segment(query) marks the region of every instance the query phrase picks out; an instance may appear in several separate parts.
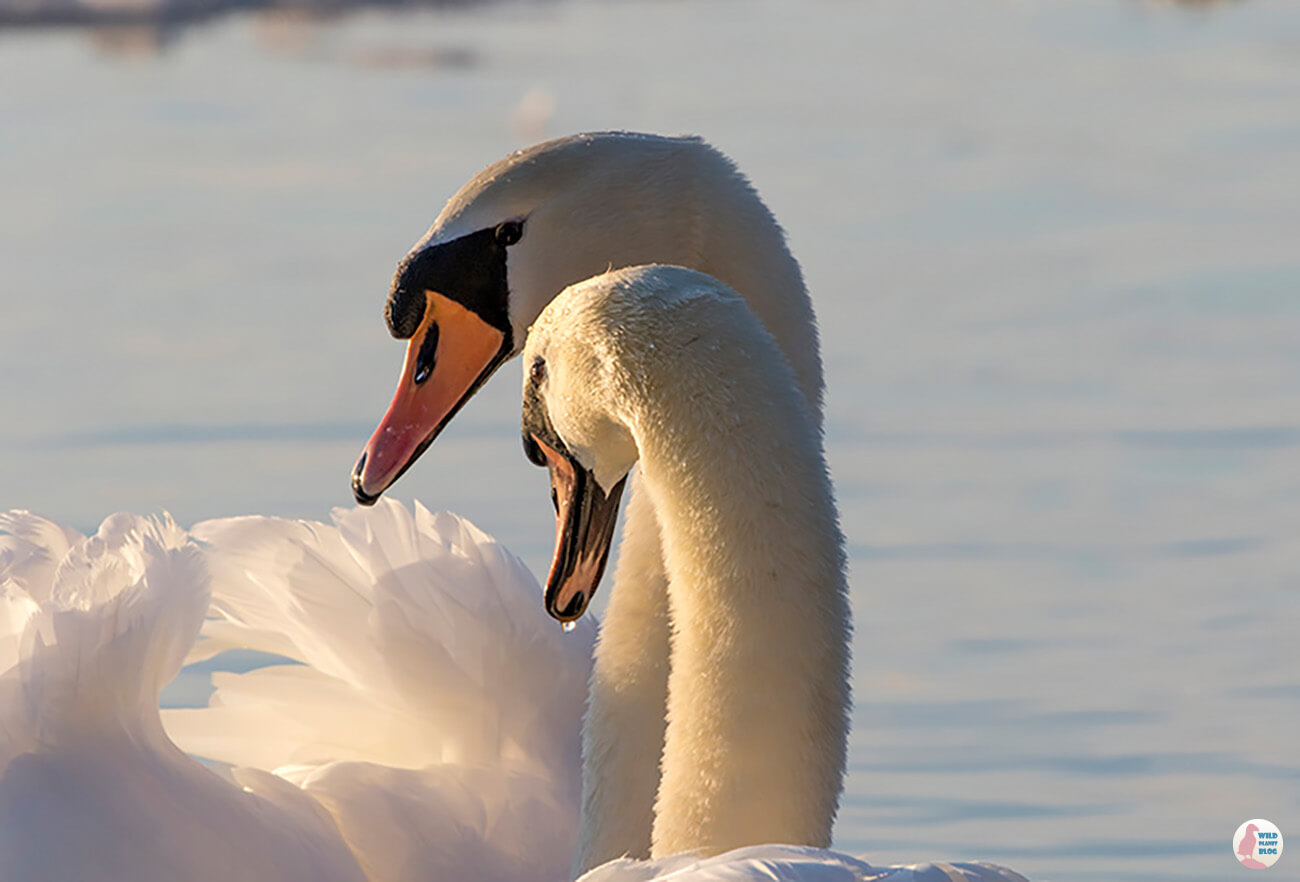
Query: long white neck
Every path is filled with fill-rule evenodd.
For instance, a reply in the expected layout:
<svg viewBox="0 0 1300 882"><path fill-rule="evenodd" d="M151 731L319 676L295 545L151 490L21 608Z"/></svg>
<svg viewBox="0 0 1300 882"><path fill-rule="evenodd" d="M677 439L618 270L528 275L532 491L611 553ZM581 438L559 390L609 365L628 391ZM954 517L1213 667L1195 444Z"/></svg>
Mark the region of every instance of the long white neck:
<svg viewBox="0 0 1300 882"><path fill-rule="evenodd" d="M643 479L661 525L673 633L666 734L652 840L654 856L698 849L709 853L763 841L828 846L843 773L847 738L849 613L846 595L843 546L815 417L773 341L738 301L702 299L656 315L650 328L641 314L622 314L602 335L617 332L618 367L617 416L635 440Z"/></svg>
<svg viewBox="0 0 1300 882"><path fill-rule="evenodd" d="M780 348L794 372L795 379L809 403L818 428L822 421L823 376L816 321L800 267L790 250L782 228L745 177L721 154L711 149L696 156L692 205L698 216L695 262L655 259L654 263L683 265L708 273L741 294Z"/></svg>

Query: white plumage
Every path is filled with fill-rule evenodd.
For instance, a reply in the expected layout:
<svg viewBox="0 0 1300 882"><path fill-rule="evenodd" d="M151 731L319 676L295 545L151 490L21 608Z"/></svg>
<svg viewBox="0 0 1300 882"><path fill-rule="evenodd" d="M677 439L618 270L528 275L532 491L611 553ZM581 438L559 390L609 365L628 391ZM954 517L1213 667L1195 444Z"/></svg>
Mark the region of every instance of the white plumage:
<svg viewBox="0 0 1300 882"><path fill-rule="evenodd" d="M467 866L482 880L559 879L567 872L575 840L580 771L579 733L595 629L591 622L566 635L540 608L540 589L522 562L463 518L384 502L372 509L336 510L332 525L258 517L201 522L193 531L206 550L214 578L214 619L205 626L202 653L237 647L276 653L295 661L242 674L217 674L213 709L169 712L168 726L185 749L226 762L276 769L328 806L372 880L461 878Z"/></svg>
<svg viewBox="0 0 1300 882"><path fill-rule="evenodd" d="M1027 882L1018 873L986 863L930 863L898 867L873 867L864 861L845 855L814 848L774 845L757 845L738 849L710 858L678 855L644 861L621 859L609 862L583 876L581 882Z"/></svg>
<svg viewBox="0 0 1300 882"><path fill-rule="evenodd" d="M23 511L0 516L0 594L6 612L0 646L9 665L0 677L0 879L14 882L226 880L357 882L365 877L319 804L279 778L255 771L227 780L183 754L165 735L157 709L159 690L177 673L200 628L208 602L208 580L201 553L173 523L119 514L106 519L96 534L86 538Z"/></svg>
<svg viewBox="0 0 1300 882"><path fill-rule="evenodd" d="M594 627L565 634L541 611L536 583L518 560L466 521L388 502L372 510L337 512L335 525L254 517L205 522L194 529L202 548L173 524L116 514L87 539L23 512L5 517L0 575L6 629L0 646L10 664L0 683L0 878L7 880L386 880L471 878L488 880L561 879L567 871L576 837L579 731ZM289 661L243 674L218 674L211 708L167 711L168 733L159 721L158 695L194 647L193 660L235 647L278 653ZM172 741L231 767L227 773L206 768L180 751Z"/></svg>
<svg viewBox="0 0 1300 882"><path fill-rule="evenodd" d="M557 880L566 878L577 825L578 730L593 633L589 623L566 635L542 612L537 584L513 555L463 519L384 502L373 509L337 510L332 524L254 517L204 522L189 536L169 521L114 514L90 538L23 511L0 515L0 875L6 882L229 882L343 882L405 880ZM677 880L1018 880L1018 875L971 866L963 875L910 876L818 850L765 847L702 860L616 861L583 878L608 882L671 878ZM295 661L242 674L217 674L209 708L158 714L157 694L184 662L235 646L273 651ZM177 749L176 742L219 762L206 766Z"/></svg>

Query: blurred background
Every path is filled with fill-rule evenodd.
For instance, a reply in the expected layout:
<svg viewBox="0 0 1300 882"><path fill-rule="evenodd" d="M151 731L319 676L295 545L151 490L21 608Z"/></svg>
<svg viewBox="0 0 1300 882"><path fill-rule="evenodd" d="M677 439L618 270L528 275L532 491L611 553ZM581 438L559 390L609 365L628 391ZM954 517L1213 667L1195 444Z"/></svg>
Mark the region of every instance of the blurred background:
<svg viewBox="0 0 1300 882"><path fill-rule="evenodd" d="M1237 871L1230 837L1243 820L1264 816L1300 838L1300 292L1300 2L1165 3L1141 0L790 2L727 0L502 3L311 0L0 0L0 507L27 507L89 532L110 511L171 512L181 523L250 512L317 518L350 501L348 471L392 394L404 346L387 335L380 312L394 265L465 179L509 151L549 136L602 128L700 134L738 160L786 228L819 310L828 375L828 447L851 554L856 619L855 726L836 846L878 861L984 857L1043 880L1222 880ZM553 533L545 473L527 465L518 446L518 365L506 366L394 492L467 515L544 573ZM1300 879L1286 854L1271 877Z"/></svg>

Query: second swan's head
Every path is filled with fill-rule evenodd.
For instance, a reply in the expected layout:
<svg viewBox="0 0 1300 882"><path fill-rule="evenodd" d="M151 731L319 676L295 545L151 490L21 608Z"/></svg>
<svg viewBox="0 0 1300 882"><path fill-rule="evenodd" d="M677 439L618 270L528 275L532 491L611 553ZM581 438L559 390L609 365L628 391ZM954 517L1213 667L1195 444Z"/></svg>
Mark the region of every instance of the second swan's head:
<svg viewBox="0 0 1300 882"><path fill-rule="evenodd" d="M523 354L522 442L530 462L548 468L557 521L555 551L546 584L545 603L548 613L562 622L577 620L589 605L605 569L626 477L641 456L642 433L672 434L678 429L666 403L683 390L682 372L709 374L719 353L715 326L730 328L738 312L758 326L737 294L709 275L676 266L650 265L611 271L566 288L541 314L529 330Z"/></svg>

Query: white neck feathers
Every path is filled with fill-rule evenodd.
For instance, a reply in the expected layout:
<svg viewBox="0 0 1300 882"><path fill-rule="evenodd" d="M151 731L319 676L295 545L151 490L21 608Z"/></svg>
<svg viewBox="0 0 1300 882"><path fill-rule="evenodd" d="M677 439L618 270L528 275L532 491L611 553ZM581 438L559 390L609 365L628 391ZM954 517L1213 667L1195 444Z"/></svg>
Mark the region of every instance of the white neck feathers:
<svg viewBox="0 0 1300 882"><path fill-rule="evenodd" d="M608 438L610 422L630 433L662 530L673 629L667 730L651 850L654 856L695 849L712 852L765 841L828 846L843 773L847 735L849 614L844 576L844 552L815 418L777 344L734 294L701 274L671 267L646 267L612 273L570 289L540 318L528 351L546 355L553 378L547 401L558 433L601 473L626 467L603 459L600 444L584 448L584 438Z"/></svg>

